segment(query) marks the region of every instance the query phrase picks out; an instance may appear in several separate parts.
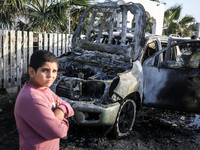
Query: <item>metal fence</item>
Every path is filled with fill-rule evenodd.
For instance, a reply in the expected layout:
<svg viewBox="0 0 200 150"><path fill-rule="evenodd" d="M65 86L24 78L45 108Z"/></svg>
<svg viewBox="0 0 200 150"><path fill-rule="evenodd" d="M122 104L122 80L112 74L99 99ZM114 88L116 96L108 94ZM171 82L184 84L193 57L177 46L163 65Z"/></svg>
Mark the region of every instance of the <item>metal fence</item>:
<svg viewBox="0 0 200 150"><path fill-rule="evenodd" d="M12 30L11 31L5 30L0 30L0 60L1 64L0 69L0 88L6 88L18 86L21 86L21 79L22 75L27 73L29 63L31 54L35 51L38 50L43 50L41 49L47 50L53 53L57 56L59 56L64 53L70 51L70 47L71 35L67 34L51 33L37 33L25 31L18 31L16 32Z"/></svg>

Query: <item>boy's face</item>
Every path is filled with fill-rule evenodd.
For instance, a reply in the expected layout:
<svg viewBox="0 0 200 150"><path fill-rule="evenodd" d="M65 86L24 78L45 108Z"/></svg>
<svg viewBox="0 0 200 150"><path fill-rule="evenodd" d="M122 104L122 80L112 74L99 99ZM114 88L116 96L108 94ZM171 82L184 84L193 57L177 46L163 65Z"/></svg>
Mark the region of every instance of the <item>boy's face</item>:
<svg viewBox="0 0 200 150"><path fill-rule="evenodd" d="M51 86L52 84L55 80L57 76L58 66L56 62L46 62L43 66L38 68L37 72L35 72L35 70L31 67L29 68L29 72L30 78L29 83L37 87L37 88L44 89Z"/></svg>

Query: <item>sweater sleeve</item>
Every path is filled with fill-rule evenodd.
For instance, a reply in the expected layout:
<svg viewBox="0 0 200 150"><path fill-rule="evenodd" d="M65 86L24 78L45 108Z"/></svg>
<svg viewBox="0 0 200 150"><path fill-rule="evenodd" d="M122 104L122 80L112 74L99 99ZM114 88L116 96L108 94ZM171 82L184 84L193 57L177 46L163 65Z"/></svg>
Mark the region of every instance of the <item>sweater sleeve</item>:
<svg viewBox="0 0 200 150"><path fill-rule="evenodd" d="M54 97L55 101L59 101L62 103L56 107L60 108L64 113L65 115L65 118L70 117L74 115L74 111L70 104L60 98L54 93Z"/></svg>
<svg viewBox="0 0 200 150"><path fill-rule="evenodd" d="M67 133L69 128L69 124L67 120L65 118L65 120L61 122L58 118L56 118L53 112L44 101L40 100L41 101L34 102L33 104L29 104L29 106L23 115L24 115L24 118L31 128L41 136L45 139L49 140L52 139L57 138L61 138L67 136Z"/></svg>

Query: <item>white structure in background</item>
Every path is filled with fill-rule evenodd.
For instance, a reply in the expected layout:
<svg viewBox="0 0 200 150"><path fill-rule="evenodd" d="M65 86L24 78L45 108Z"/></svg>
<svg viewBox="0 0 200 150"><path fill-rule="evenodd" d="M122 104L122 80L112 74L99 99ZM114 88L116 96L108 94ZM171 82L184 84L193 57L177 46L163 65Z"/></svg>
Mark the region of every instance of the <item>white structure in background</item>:
<svg viewBox="0 0 200 150"><path fill-rule="evenodd" d="M164 14L165 5L160 3L148 0L124 0L125 3L131 2L135 3L139 3L142 4L145 9L147 16L147 17L152 18L153 22L152 34L158 35L162 35L163 26ZM129 14L128 20L132 20L133 17L131 13L129 12L130 16ZM128 22L128 27L132 28L131 27L131 21ZM105 2L112 1L117 1L115 0L105 0ZM102 2L102 0L98 0L98 2Z"/></svg>
<svg viewBox="0 0 200 150"><path fill-rule="evenodd" d="M162 35L163 26L164 14L165 5L157 2L146 0L123 0L126 2L141 3L145 9L147 16L153 19L153 25L152 34L158 35Z"/></svg>

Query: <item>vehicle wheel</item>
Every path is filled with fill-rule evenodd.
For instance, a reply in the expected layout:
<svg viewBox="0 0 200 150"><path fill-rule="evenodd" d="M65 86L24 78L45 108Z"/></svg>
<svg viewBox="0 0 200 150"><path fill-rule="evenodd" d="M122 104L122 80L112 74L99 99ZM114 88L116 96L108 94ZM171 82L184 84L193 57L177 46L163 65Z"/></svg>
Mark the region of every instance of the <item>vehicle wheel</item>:
<svg viewBox="0 0 200 150"><path fill-rule="evenodd" d="M128 135L129 133L132 129L133 125L135 121L136 111L136 105L134 101L130 99L127 99L121 106L118 113L118 116L117 116L115 124L112 130L111 129L112 134L116 140L117 139L120 137Z"/></svg>

